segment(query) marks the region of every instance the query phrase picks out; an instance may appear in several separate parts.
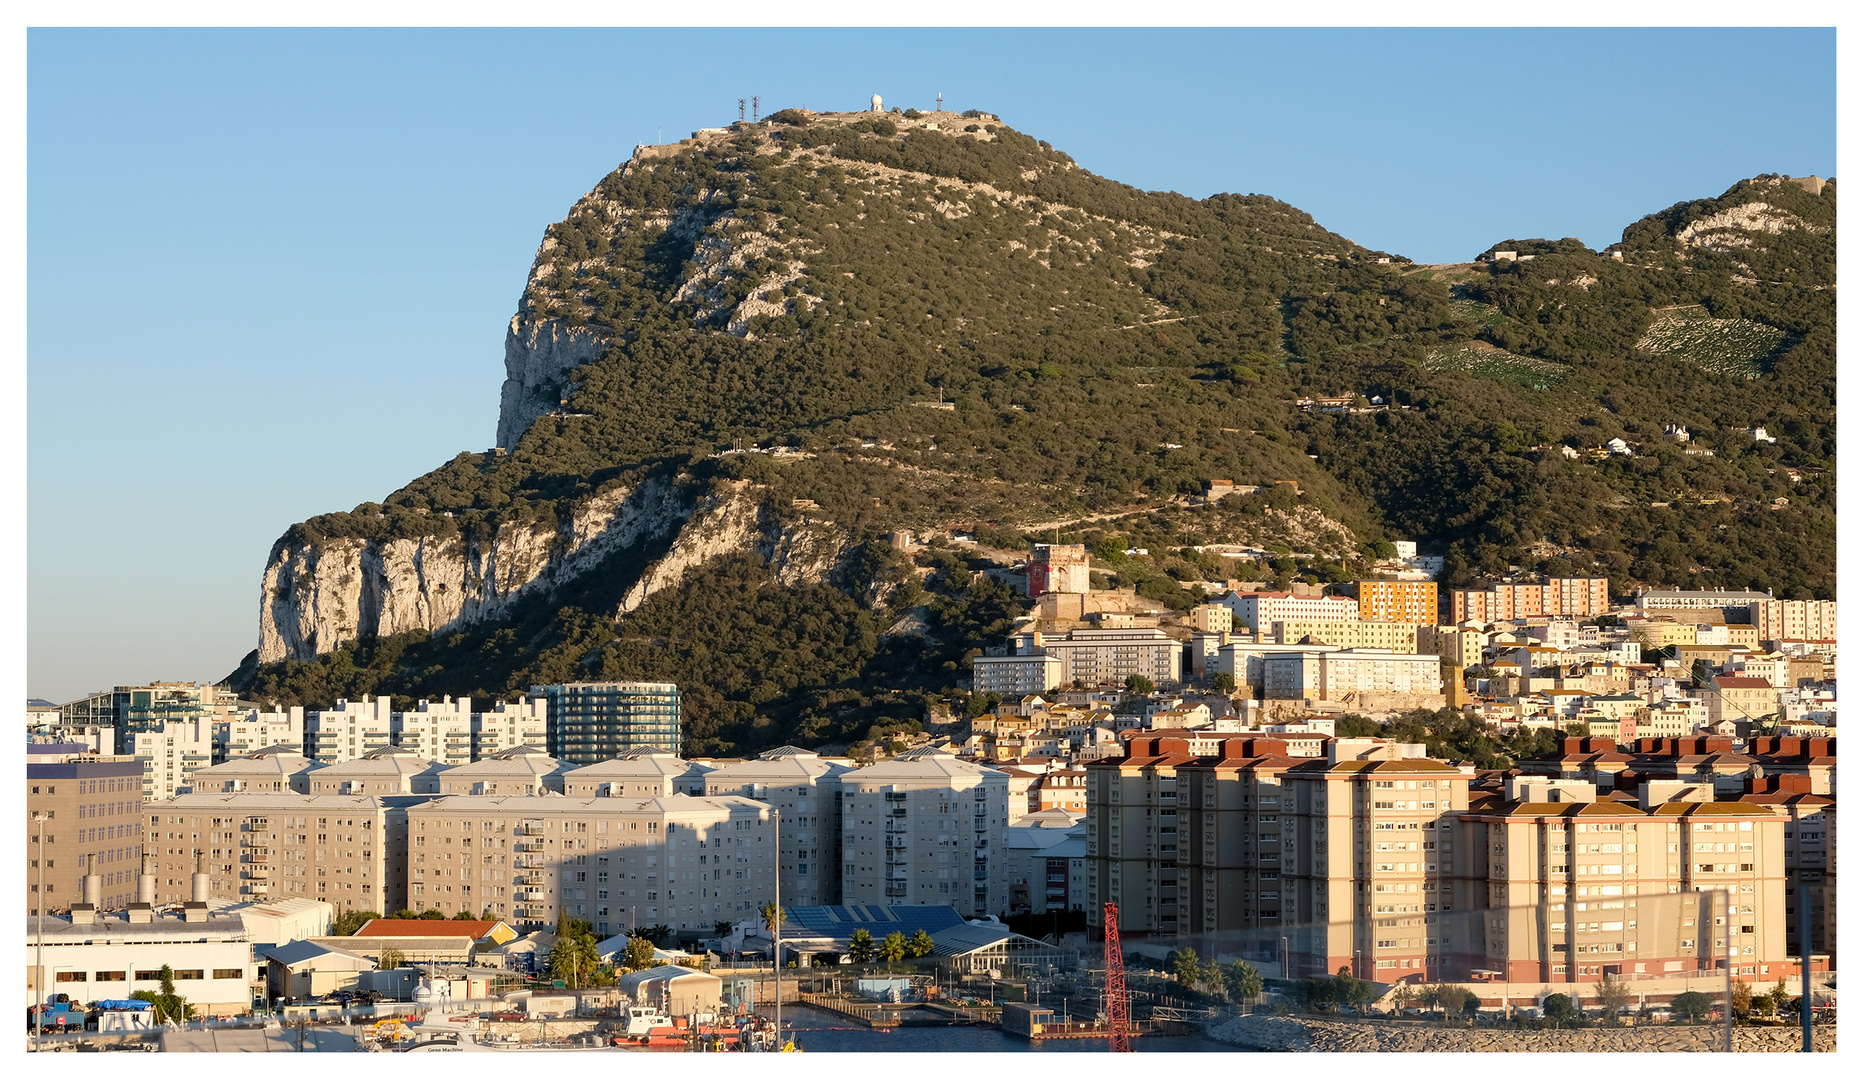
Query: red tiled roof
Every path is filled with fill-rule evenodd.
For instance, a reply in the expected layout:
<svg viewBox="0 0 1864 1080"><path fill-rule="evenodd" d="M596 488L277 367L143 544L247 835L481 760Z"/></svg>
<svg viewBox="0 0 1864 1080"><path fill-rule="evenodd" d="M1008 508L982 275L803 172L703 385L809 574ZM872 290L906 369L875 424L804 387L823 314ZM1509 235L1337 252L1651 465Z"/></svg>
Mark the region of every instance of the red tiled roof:
<svg viewBox="0 0 1864 1080"><path fill-rule="evenodd" d="M1765 679L1756 677L1722 675L1716 677L1715 681L1718 686L1725 689L1773 689L1772 684Z"/></svg>

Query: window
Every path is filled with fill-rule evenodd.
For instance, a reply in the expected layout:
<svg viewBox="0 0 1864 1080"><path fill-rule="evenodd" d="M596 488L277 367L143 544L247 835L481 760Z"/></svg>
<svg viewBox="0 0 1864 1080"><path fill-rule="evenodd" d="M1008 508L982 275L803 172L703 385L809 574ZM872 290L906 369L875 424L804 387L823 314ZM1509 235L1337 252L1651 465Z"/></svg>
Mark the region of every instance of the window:
<svg viewBox="0 0 1864 1080"><path fill-rule="evenodd" d="M187 969L183 970L175 970L172 977L177 981L182 981L193 980L197 981L202 979L203 973L201 969Z"/></svg>
<svg viewBox="0 0 1864 1080"><path fill-rule="evenodd" d="M244 970L239 968L222 968L218 969L213 969L213 979L242 979L246 976Z"/></svg>
<svg viewBox="0 0 1864 1080"><path fill-rule="evenodd" d="M151 970L137 970L135 973L135 980L140 981L159 982L161 977L161 973L159 969L153 969Z"/></svg>
<svg viewBox="0 0 1864 1080"><path fill-rule="evenodd" d="M127 973L124 971L100 971L95 973L95 981L100 982L122 982L127 980Z"/></svg>
<svg viewBox="0 0 1864 1080"><path fill-rule="evenodd" d="M88 981L88 973L82 972L65 971L56 973L55 982L60 983L78 983Z"/></svg>

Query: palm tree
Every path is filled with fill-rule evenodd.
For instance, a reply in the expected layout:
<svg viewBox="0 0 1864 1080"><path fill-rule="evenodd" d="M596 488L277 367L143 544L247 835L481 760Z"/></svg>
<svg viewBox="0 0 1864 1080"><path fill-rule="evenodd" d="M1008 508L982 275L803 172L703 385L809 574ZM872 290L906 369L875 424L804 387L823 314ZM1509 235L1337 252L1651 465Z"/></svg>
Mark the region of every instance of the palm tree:
<svg viewBox="0 0 1864 1080"><path fill-rule="evenodd" d="M883 959L890 963L897 962L905 958L907 950L907 940L903 933L896 931L887 935L881 944L881 954Z"/></svg>
<svg viewBox="0 0 1864 1080"><path fill-rule="evenodd" d="M865 929L857 929L850 938L850 957L853 962L859 964L869 963L874 959L875 951L875 943L870 932Z"/></svg>
<svg viewBox="0 0 1864 1080"><path fill-rule="evenodd" d="M908 943L908 950L911 956L915 958L923 957L932 954L934 947L934 943L928 932L922 928L916 931Z"/></svg>

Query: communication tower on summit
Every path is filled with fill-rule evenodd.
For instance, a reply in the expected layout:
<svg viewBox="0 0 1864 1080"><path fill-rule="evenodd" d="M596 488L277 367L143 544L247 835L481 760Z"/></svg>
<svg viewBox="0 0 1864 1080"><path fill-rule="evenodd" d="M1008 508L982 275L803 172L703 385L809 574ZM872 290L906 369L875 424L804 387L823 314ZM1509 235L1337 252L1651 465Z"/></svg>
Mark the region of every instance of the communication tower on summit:
<svg viewBox="0 0 1864 1080"><path fill-rule="evenodd" d="M752 119L755 123L758 119L759 105L760 99L754 95L752 99Z"/></svg>
<svg viewBox="0 0 1864 1080"><path fill-rule="evenodd" d="M746 99L740 98L738 101L739 118L742 122L745 118L745 109Z"/></svg>
<svg viewBox="0 0 1864 1080"><path fill-rule="evenodd" d="M942 105L943 101L942 91L937 94L936 102L937 100L937 107L935 111L943 111Z"/></svg>

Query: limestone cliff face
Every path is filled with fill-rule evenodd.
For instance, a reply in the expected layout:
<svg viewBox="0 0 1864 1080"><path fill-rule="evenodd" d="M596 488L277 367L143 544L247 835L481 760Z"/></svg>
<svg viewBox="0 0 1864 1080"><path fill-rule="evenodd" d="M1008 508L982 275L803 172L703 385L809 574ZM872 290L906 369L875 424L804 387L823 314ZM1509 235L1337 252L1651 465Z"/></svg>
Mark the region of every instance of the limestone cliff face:
<svg viewBox="0 0 1864 1080"><path fill-rule="evenodd" d="M672 483L653 478L636 488L595 496L565 524L502 525L488 541L434 536L382 541L336 538L302 546L282 542L274 548L262 579L260 662L314 658L360 636L393 634L412 629L447 630L500 617L521 595L551 589L593 569L614 554L678 530L692 511Z"/></svg>
<svg viewBox="0 0 1864 1080"><path fill-rule="evenodd" d="M597 360L608 346L608 338L592 326L572 327L559 320L526 321L522 315L513 316L505 342L506 378L502 386L496 446L512 449L534 420L558 408L561 400L568 390L568 373L576 367Z"/></svg>
<svg viewBox="0 0 1864 1080"><path fill-rule="evenodd" d="M846 537L825 523L783 524L756 497L761 491L746 482L727 482L701 500L665 556L652 564L623 598L616 612L618 619L635 610L656 593L679 585L690 571L721 555L753 551L767 560L779 583L788 586L826 582L847 552Z"/></svg>

